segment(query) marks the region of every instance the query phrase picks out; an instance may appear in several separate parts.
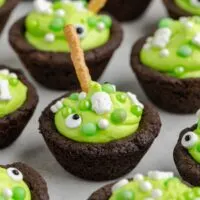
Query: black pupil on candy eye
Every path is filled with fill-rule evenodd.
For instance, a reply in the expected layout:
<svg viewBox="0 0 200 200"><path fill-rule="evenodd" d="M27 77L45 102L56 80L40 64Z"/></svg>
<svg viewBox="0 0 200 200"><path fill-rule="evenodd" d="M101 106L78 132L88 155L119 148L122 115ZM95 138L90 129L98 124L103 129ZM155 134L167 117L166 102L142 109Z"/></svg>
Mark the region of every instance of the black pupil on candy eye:
<svg viewBox="0 0 200 200"><path fill-rule="evenodd" d="M83 28L81 27L77 27L76 30L78 34L82 34L83 32Z"/></svg>
<svg viewBox="0 0 200 200"><path fill-rule="evenodd" d="M18 170L14 170L12 171L14 175L19 175L19 171Z"/></svg>
<svg viewBox="0 0 200 200"><path fill-rule="evenodd" d="M185 141L189 141L191 138L191 136L190 135L186 135L185 137Z"/></svg>
<svg viewBox="0 0 200 200"><path fill-rule="evenodd" d="M78 114L74 114L72 118L75 120L78 120L80 118Z"/></svg>

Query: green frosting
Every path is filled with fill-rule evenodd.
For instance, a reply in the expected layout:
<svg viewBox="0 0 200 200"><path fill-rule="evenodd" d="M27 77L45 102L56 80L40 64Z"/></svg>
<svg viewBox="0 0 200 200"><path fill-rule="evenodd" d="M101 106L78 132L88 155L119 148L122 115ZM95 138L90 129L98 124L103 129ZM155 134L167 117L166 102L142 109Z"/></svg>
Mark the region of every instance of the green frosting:
<svg viewBox="0 0 200 200"><path fill-rule="evenodd" d="M55 103L50 109L55 113L55 125L59 133L66 137L79 142L100 143L105 143L122 138L123 138L135 133L138 128L141 118L143 111L143 105L139 102L134 94L116 91L115 86L108 83L101 85L95 82L91 82L90 88L88 93L73 93L68 97L61 100Z"/></svg>
<svg viewBox="0 0 200 200"><path fill-rule="evenodd" d="M36 9L29 14L26 19L26 29L25 36L29 43L38 49L43 51L62 52L69 52L70 50L65 38L63 29L65 25L69 24L73 24L76 28L78 34L81 41L81 45L84 50L88 50L96 48L105 44L109 40L110 36L110 29L112 25L112 21L111 18L105 15L98 15L92 12L87 9L87 4L83 1L77 1L71 2L66 0L52 3L48 2L44 0L35 0L34 4Z"/></svg>
<svg viewBox="0 0 200 200"><path fill-rule="evenodd" d="M27 98L27 87L19 80L15 74L10 73L6 74L2 73L1 74L2 70L0 70L0 118L1 118L15 111L21 107L23 105ZM8 83L8 87L1 86L2 81L7 81ZM5 95L11 97L5 99ZM3 92L5 91L3 90L9 90L7 91ZM6 93L9 92L9 94Z"/></svg>
<svg viewBox="0 0 200 200"><path fill-rule="evenodd" d="M175 2L177 5L177 6L190 13L193 15L200 15L200 1L198 0L175 0Z"/></svg>
<svg viewBox="0 0 200 200"><path fill-rule="evenodd" d="M10 168L6 169L0 167L0 200L31 200L31 193L27 185L23 180L23 176L20 171L14 168ZM17 172L18 174L15 173Z"/></svg>
<svg viewBox="0 0 200 200"><path fill-rule="evenodd" d="M200 77L200 23L200 17L183 17L178 20L173 20L169 18L161 20L159 24L159 28L152 37L148 38L140 53L140 59L142 63L151 68L165 74L178 78L191 78Z"/></svg>
<svg viewBox="0 0 200 200"><path fill-rule="evenodd" d="M3 6L6 0L0 0L0 7Z"/></svg>
<svg viewBox="0 0 200 200"><path fill-rule="evenodd" d="M153 199L164 200L192 200L199 199L200 195L200 188L198 187L191 188L179 180L178 178L174 177L162 177L164 173L165 172L161 172L155 171L157 172L149 172L149 176L144 176L139 174L134 177L137 177L133 180L128 182L124 180L120 182L121 187L120 188L118 183L118 187L114 186L113 189L114 191L112 195L109 199L110 200L149 200Z"/></svg>

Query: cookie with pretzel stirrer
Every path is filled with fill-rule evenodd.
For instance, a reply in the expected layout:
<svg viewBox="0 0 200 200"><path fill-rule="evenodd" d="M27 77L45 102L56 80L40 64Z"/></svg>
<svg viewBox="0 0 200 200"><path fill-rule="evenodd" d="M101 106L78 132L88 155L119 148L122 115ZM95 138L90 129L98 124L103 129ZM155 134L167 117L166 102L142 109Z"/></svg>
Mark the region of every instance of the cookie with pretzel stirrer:
<svg viewBox="0 0 200 200"><path fill-rule="evenodd" d="M70 48L71 50L71 58L77 75L82 91L86 92L87 93L89 89L89 85L91 81L91 77L87 66L86 65L84 55L84 53L81 47L80 41L75 29L73 25L67 25L64 30L64 32Z"/></svg>

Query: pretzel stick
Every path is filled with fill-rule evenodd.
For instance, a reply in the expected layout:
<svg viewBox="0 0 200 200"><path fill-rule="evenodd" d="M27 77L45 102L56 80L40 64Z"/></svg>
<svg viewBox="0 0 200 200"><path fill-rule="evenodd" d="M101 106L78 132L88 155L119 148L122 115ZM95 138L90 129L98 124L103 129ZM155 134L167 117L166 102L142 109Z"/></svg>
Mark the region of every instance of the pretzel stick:
<svg viewBox="0 0 200 200"><path fill-rule="evenodd" d="M71 50L71 58L77 75L82 91L87 92L88 92L89 88L90 80L91 82L91 77L88 69L85 62L84 53L81 47L79 38L75 29L73 25L67 25L64 29L64 33L67 40L70 48Z"/></svg>
<svg viewBox="0 0 200 200"><path fill-rule="evenodd" d="M105 5L107 1L108 0L91 0L89 4L88 5L88 9L93 12L96 13L98 13Z"/></svg>

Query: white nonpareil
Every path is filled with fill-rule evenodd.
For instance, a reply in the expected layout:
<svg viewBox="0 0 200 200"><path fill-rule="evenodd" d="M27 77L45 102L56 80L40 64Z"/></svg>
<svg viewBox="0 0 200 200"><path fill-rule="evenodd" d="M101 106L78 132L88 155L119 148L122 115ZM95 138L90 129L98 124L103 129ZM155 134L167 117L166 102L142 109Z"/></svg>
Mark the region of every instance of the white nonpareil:
<svg viewBox="0 0 200 200"><path fill-rule="evenodd" d="M173 172L168 172L154 171L149 171L148 173L148 177L152 179L157 180L168 179L174 177L174 176Z"/></svg>
<svg viewBox="0 0 200 200"><path fill-rule="evenodd" d="M130 98L134 105L135 103L138 107L139 105L143 110L144 106L144 105L138 100L136 95L130 92L127 92L128 97Z"/></svg>
<svg viewBox="0 0 200 200"><path fill-rule="evenodd" d="M0 80L0 101L5 101L13 99L12 98L12 97L9 90L9 84L8 80Z"/></svg>
<svg viewBox="0 0 200 200"><path fill-rule="evenodd" d="M96 92L96 93L92 95L91 99L92 105L92 110L96 112L98 114L104 114L109 112L112 108L112 102L110 96L105 92Z"/></svg>
<svg viewBox="0 0 200 200"><path fill-rule="evenodd" d="M35 0L33 5L34 5L35 10L40 13L47 14L51 14L53 12L52 9L52 3L50 1L44 0Z"/></svg>

